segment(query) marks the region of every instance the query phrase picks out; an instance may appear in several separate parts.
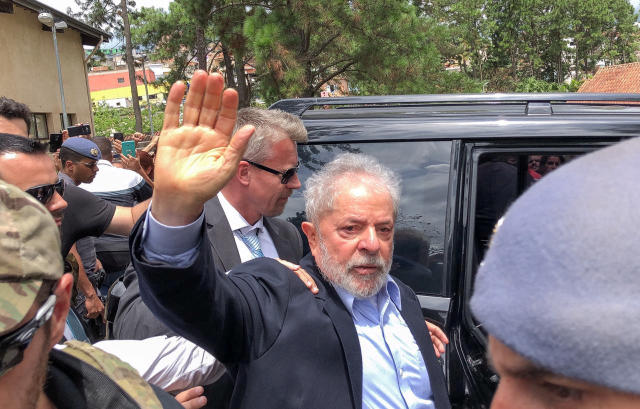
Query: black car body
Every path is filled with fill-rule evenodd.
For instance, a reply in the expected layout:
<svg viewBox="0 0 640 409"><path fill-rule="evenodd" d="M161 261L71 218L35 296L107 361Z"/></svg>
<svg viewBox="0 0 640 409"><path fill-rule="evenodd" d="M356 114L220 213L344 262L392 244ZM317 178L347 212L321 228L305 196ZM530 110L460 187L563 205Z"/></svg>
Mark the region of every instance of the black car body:
<svg viewBox="0 0 640 409"><path fill-rule="evenodd" d="M374 156L400 174L403 194L396 229L393 274L412 287L419 297L425 317L446 329L451 341L442 360L453 406L460 408L487 408L499 379L489 368L486 357L486 335L470 313L468 303L473 287L473 278L490 236L487 232L512 201L534 182L535 173L529 172L528 162L535 166L535 157L568 159L640 134L640 96L623 94L564 94L515 94L429 95L301 99L283 100L271 106L301 117L308 131L309 142L299 146L300 178L303 184L312 172L341 152L361 152ZM304 219L304 203L301 190L291 197L283 217L297 225Z"/></svg>

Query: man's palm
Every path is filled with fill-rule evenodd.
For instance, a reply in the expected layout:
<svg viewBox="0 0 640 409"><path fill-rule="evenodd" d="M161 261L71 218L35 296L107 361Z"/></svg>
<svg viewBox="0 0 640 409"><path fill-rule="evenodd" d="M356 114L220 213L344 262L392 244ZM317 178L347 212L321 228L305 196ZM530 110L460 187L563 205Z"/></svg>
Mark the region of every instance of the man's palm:
<svg viewBox="0 0 640 409"><path fill-rule="evenodd" d="M189 194L196 200L203 202L215 195L226 183L232 176L236 169L238 153L233 147L228 145L229 137L218 133L210 128L184 126L164 132L157 153L155 173L157 181L156 188L165 188L173 190L177 194Z"/></svg>
<svg viewBox="0 0 640 409"><path fill-rule="evenodd" d="M252 127L242 128L231 138L236 119L238 98L236 92L232 90L223 91L223 78L217 74L209 76L205 71L197 71L192 78L190 88L183 111L183 125L180 126L180 107L186 86L179 82L172 86L165 111L163 130L159 140L155 163L155 174L152 213L157 220L168 225L184 225L196 219L202 210L204 202L216 195L234 173L253 131Z"/></svg>

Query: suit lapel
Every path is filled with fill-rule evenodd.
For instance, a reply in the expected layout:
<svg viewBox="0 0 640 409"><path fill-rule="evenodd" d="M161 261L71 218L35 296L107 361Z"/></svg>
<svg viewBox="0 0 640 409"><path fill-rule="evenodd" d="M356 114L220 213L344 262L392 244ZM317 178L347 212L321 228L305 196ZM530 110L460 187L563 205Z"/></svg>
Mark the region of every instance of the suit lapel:
<svg viewBox="0 0 640 409"><path fill-rule="evenodd" d="M340 300L326 299L323 304L324 310L331 319L342 346L345 360L347 366L351 389L353 407L357 409L361 408L362 402L362 359L360 346L357 333L351 316L345 308ZM333 292L333 289L328 290Z"/></svg>
<svg viewBox="0 0 640 409"><path fill-rule="evenodd" d="M442 369L438 362L434 352L433 345L430 339L423 317L410 312L413 311L421 311L420 306L413 294L408 294L403 289L402 308L401 314L412 334L420 350L428 372L431 388L434 398L434 402L437 409L448 409L450 406L448 395L444 381L444 377L442 373Z"/></svg>
<svg viewBox="0 0 640 409"><path fill-rule="evenodd" d="M264 216L263 221L264 227L267 229L276 249L279 258L298 264L299 261L292 247L291 238L286 236L282 230L277 224L272 222L270 218Z"/></svg>
<svg viewBox="0 0 640 409"><path fill-rule="evenodd" d="M353 408L357 409L361 409L362 405L362 359L360 346L357 333L351 316L345 307L343 303L331 285L322 278L311 253L309 253L302 259L300 263L303 268L312 275L318 286L319 292L315 297L322 303L324 311L330 318L340 341L348 371L352 395Z"/></svg>
<svg viewBox="0 0 640 409"><path fill-rule="evenodd" d="M241 259L236 246L235 239L223 210L216 196L205 203L204 209L207 226L207 232L209 239L212 244L213 253L220 263L225 271L229 271L235 266L241 263Z"/></svg>

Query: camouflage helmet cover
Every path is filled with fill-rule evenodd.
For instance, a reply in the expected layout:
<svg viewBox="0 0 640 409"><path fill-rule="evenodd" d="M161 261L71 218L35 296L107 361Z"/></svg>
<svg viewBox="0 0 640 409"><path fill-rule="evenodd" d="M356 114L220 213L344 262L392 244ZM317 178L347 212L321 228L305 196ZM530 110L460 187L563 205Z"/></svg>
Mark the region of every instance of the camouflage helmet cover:
<svg viewBox="0 0 640 409"><path fill-rule="evenodd" d="M60 249L60 237L58 228L47 209L31 196L16 187L0 180L0 333L10 329L23 320L33 303L44 280L57 280L63 275L63 267Z"/></svg>

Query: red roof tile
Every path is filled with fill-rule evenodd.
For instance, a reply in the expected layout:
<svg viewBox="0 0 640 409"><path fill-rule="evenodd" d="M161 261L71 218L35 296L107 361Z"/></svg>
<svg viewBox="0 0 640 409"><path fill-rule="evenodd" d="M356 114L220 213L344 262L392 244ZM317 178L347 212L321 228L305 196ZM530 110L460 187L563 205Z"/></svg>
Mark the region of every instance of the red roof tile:
<svg viewBox="0 0 640 409"><path fill-rule="evenodd" d="M634 63L606 66L598 70L592 78L584 82L577 92L582 93L640 93L640 61Z"/></svg>

